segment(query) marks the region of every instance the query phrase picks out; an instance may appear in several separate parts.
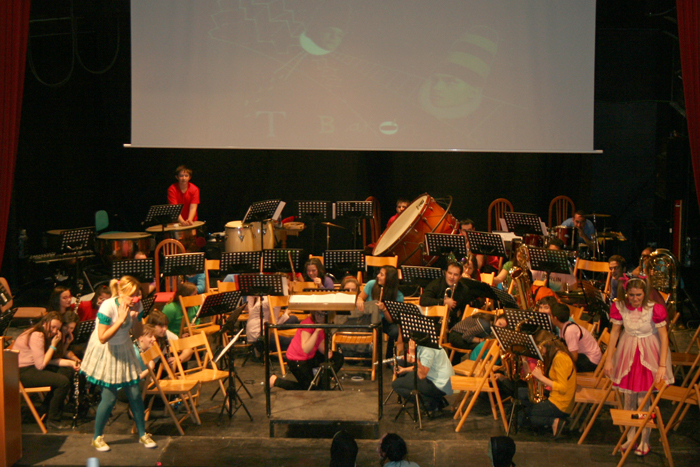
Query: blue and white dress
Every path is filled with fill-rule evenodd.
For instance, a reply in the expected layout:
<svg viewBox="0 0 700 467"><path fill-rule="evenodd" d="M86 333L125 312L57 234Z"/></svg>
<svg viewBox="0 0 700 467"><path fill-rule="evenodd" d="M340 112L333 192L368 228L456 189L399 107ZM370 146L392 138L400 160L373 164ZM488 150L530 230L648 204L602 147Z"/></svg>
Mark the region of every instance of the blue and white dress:
<svg viewBox="0 0 700 467"><path fill-rule="evenodd" d="M99 341L98 332L98 324L111 326L113 322L117 320L119 304L118 298L111 298L102 303L98 312L96 326L90 338L81 366L81 372L85 374L89 382L100 386L118 388L139 383L139 377L141 365L135 353L130 334L132 323L130 315L110 340L103 344ZM139 312L138 319L140 319L143 312L142 304L139 302L137 306Z"/></svg>

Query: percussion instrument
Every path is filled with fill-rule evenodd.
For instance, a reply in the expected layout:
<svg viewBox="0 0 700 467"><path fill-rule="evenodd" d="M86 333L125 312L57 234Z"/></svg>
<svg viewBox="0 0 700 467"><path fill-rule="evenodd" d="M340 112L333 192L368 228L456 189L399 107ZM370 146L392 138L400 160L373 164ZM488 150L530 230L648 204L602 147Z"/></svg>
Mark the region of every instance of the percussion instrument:
<svg viewBox="0 0 700 467"><path fill-rule="evenodd" d="M274 221L270 221L264 222L265 232L263 236L263 244L261 248L260 236L261 222L255 222L243 224L242 221L231 221L225 225L226 233L226 237L225 252L261 251L262 248L267 249L273 249L275 245Z"/></svg>
<svg viewBox="0 0 700 467"><path fill-rule="evenodd" d="M204 231L205 221L195 221L190 225L182 225L178 223L168 225L164 228L160 225L151 226L146 229L147 232L155 234L162 237L159 241L165 238L171 238L180 241L188 252L195 252L200 250L206 243Z"/></svg>
<svg viewBox="0 0 700 467"><path fill-rule="evenodd" d="M544 245L544 240L542 236L541 235L533 234L524 234L523 237L523 244L532 246L537 247L543 247Z"/></svg>
<svg viewBox="0 0 700 467"><path fill-rule="evenodd" d="M97 238L97 250L102 258L109 263L116 261L127 259L133 259L136 252L141 251L148 255L154 248L154 238L150 233L144 232L113 232L99 235Z"/></svg>
<svg viewBox="0 0 700 467"><path fill-rule="evenodd" d="M373 256L383 256L394 255L398 256L398 265L417 265L432 264L438 257L423 255L424 247L423 243L426 233L456 233L459 227L457 219L444 209L428 194L424 194L412 202L384 232L378 240L373 252Z"/></svg>
<svg viewBox="0 0 700 467"><path fill-rule="evenodd" d="M554 227L554 236L558 238L562 241L564 245L564 249L570 250L574 249L574 241L576 237L575 232L573 228L561 225Z"/></svg>

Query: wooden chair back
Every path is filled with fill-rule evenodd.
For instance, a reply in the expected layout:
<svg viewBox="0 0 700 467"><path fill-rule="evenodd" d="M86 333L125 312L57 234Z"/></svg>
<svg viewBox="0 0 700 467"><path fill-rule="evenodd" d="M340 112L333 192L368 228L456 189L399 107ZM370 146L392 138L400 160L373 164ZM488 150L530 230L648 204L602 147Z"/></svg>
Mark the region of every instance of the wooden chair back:
<svg viewBox="0 0 700 467"><path fill-rule="evenodd" d="M513 212L514 210L512 203L508 200L504 198L499 198L493 201L492 201L488 208L488 232L492 232L494 225L500 231L499 220L505 212Z"/></svg>
<svg viewBox="0 0 700 467"><path fill-rule="evenodd" d="M205 292L210 293L212 289L210 281L210 271L220 271L220 260L211 260L205 259Z"/></svg>
<svg viewBox="0 0 700 467"><path fill-rule="evenodd" d="M218 281L217 288L220 293L225 292L235 291L238 290L237 286L235 282L230 282Z"/></svg>
<svg viewBox="0 0 700 467"><path fill-rule="evenodd" d="M25 318L33 320L42 318L46 313L47 311L45 307L22 307L14 308L14 306L13 296L8 282L5 277L0 277L0 291L4 288L6 297L9 299L7 303L0 308L0 313L4 313L15 308L13 318ZM13 317L9 317L10 322Z"/></svg>
<svg viewBox="0 0 700 467"><path fill-rule="evenodd" d="M156 247L154 254L156 286L156 292L161 292L161 278L160 274L161 268L161 258L167 255L177 254L186 252L184 245L176 239L164 239ZM178 276L170 276L165 279L165 292L172 292L176 291L178 284Z"/></svg>
<svg viewBox="0 0 700 467"><path fill-rule="evenodd" d="M609 294L612 275L610 269L609 263L605 262L586 260L579 258L576 262L573 273L576 279L580 279L580 271L582 270L586 271L606 274L605 285L604 290L606 294Z"/></svg>
<svg viewBox="0 0 700 467"><path fill-rule="evenodd" d="M556 197L550 202L549 209L548 227L551 228L562 224L567 218L572 218L576 210L574 203L569 197L562 195Z"/></svg>
<svg viewBox="0 0 700 467"><path fill-rule="evenodd" d="M366 268L372 267L379 268L385 266L389 266L398 267L398 256L372 256L368 255L365 256ZM358 274L358 281L362 284L366 283L365 279L369 279L369 276L365 274L360 271ZM399 269L399 278L401 278L401 272Z"/></svg>
<svg viewBox="0 0 700 467"><path fill-rule="evenodd" d="M197 294L190 296L180 296L179 299L183 316L180 328L180 336L182 336L186 330L189 335L195 335L195 329L202 327L199 325L194 325L190 320L188 312L188 308L202 305L205 299L208 294Z"/></svg>

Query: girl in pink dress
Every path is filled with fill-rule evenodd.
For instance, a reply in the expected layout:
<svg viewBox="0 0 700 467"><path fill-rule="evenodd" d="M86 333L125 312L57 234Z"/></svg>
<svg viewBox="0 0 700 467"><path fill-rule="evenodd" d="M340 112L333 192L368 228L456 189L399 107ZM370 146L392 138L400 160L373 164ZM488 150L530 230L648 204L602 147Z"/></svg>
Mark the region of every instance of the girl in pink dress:
<svg viewBox="0 0 700 467"><path fill-rule="evenodd" d="M605 363L605 372L622 395L625 410L636 410L650 387L657 381L664 380L668 385L673 384L674 380L671 364L671 355L668 350L669 344L665 309L663 305L652 302L648 283L643 279L635 278L619 286L617 298L611 307L610 315L613 325L608 350L609 357ZM648 454L650 429L645 428L639 445L635 447L635 455L642 456ZM628 441L622 446L623 450L628 448L636 430L632 427L628 433Z"/></svg>

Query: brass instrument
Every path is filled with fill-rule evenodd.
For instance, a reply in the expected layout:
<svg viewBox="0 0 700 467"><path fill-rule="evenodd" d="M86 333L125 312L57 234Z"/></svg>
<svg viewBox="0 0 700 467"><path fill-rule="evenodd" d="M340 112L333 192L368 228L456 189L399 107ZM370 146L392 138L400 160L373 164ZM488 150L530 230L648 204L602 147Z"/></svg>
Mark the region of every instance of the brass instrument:
<svg viewBox="0 0 700 467"><path fill-rule="evenodd" d="M645 273L652 287L665 294L668 294L667 307L669 317L672 318L676 311L677 291L680 279L678 274L679 268L679 262L673 253L667 249L658 249L651 253L650 257L645 266Z"/></svg>
<svg viewBox="0 0 700 467"><path fill-rule="evenodd" d="M529 371L529 367L525 357L523 357L523 365L525 374L523 376L523 380L527 381L528 391L528 397L531 403L539 403L545 401L547 398L544 388L544 383L531 375L533 374ZM542 371L543 375L545 370L543 360L538 360L536 366Z"/></svg>
<svg viewBox="0 0 700 467"><path fill-rule="evenodd" d="M529 258L529 253L526 245L523 245L518 248L516 255L516 265L509 270L509 274L512 280L511 285L508 291L510 294L514 287L517 287L517 292L514 294L518 300L521 310L531 310L535 308L534 298L532 296L530 278L526 271Z"/></svg>

